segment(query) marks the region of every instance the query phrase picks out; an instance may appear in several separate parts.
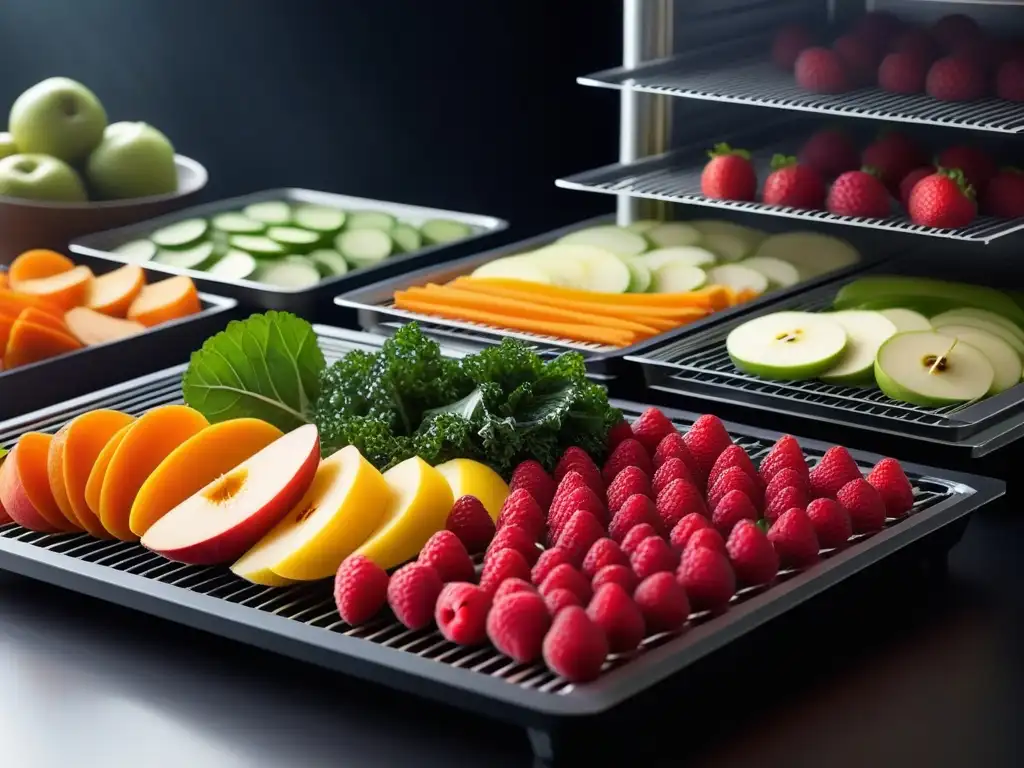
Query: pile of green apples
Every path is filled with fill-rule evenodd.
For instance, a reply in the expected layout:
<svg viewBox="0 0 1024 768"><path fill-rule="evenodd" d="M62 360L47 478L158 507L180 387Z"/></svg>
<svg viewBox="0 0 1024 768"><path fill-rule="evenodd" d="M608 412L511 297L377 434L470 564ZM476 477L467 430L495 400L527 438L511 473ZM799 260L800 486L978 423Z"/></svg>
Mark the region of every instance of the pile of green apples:
<svg viewBox="0 0 1024 768"><path fill-rule="evenodd" d="M879 275L855 280L839 289L830 312L786 311L771 313L740 324L729 333L725 346L734 365L745 373L772 380L799 380L816 379L836 385L877 387L892 400L931 408L964 404L994 396L1020 383L1024 369L1024 309L1012 295L989 287L916 277Z"/></svg>
<svg viewBox="0 0 1024 768"><path fill-rule="evenodd" d="M109 201L161 195L177 191L177 175L173 147L165 134L143 122L108 122L106 111L97 97L85 86L69 78L53 77L34 85L19 96L11 108L7 133L0 133L0 195L42 202L63 203L82 203L90 200Z"/></svg>

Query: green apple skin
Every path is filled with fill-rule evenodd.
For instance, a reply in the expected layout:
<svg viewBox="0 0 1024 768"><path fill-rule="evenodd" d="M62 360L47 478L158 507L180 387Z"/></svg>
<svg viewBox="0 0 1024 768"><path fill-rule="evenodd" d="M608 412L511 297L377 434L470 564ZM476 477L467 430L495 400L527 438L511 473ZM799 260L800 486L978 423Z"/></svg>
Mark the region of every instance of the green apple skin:
<svg viewBox="0 0 1024 768"><path fill-rule="evenodd" d="M735 366L743 372L765 379L783 381L787 380L791 381L815 379L835 365L846 351L844 347L831 356L815 363L802 366L793 366L781 367L758 364L742 360L730 354L730 358Z"/></svg>
<svg viewBox="0 0 1024 768"><path fill-rule="evenodd" d="M15 154L0 160L0 195L44 202L77 203L87 202L87 196L81 180L75 170L62 161L52 156L32 154Z"/></svg>
<svg viewBox="0 0 1024 768"><path fill-rule="evenodd" d="M108 200L136 198L173 193L177 188L177 170L175 164L173 147L165 135L148 124L140 122L118 122L110 125L106 130L102 141L88 158L85 171L88 182L99 197Z"/></svg>
<svg viewBox="0 0 1024 768"><path fill-rule="evenodd" d="M902 387L890 377L886 373L876 360L874 371L875 380L879 388L886 396L893 400L930 408L934 408L957 404L963 402L962 400L929 397Z"/></svg>
<svg viewBox="0 0 1024 768"><path fill-rule="evenodd" d="M34 85L19 96L11 108L8 125L15 144L22 153L51 155L73 165L85 159L100 142L107 126L106 112L97 97L85 86L68 78L53 77Z"/></svg>
<svg viewBox="0 0 1024 768"><path fill-rule="evenodd" d="M0 159L8 157L20 153L10 133L6 132L0 132Z"/></svg>

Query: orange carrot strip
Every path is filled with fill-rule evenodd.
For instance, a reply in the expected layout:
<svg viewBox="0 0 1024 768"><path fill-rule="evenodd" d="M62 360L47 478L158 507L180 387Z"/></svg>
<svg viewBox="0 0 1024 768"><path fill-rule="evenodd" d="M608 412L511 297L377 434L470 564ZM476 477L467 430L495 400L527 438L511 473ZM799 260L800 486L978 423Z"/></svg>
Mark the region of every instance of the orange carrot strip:
<svg viewBox="0 0 1024 768"><path fill-rule="evenodd" d="M618 294L572 289L563 287L504 278L477 278L465 276L456 279L456 283L467 281L502 286L520 290L526 289L538 294L583 301L626 306L651 307L662 307L705 306L708 299L698 291L678 293Z"/></svg>

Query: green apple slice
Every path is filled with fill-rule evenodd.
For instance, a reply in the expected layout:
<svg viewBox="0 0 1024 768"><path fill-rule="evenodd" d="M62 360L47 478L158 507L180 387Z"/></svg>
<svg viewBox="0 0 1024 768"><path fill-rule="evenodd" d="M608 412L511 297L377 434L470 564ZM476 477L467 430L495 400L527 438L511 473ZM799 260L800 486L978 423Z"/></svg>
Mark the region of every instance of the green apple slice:
<svg viewBox="0 0 1024 768"><path fill-rule="evenodd" d="M965 315L987 320L1004 327L1024 342L1024 329L1011 320L1002 315L984 309L972 307L960 307L952 310L949 310L947 314Z"/></svg>
<svg viewBox="0 0 1024 768"><path fill-rule="evenodd" d="M986 396L992 386L995 375L993 366L982 352L969 344L935 331L920 331L895 334L880 347L875 362L875 378L880 389L891 399L925 407L939 407L975 401Z"/></svg>
<svg viewBox="0 0 1024 768"><path fill-rule="evenodd" d="M710 284L726 286L737 291L746 290L751 290L758 294L764 293L769 287L768 277L756 270L737 264L728 264L708 269L708 280Z"/></svg>
<svg viewBox="0 0 1024 768"><path fill-rule="evenodd" d="M841 325L827 316L808 312L785 311L770 314L745 322L731 331L726 340L727 351L733 362L741 371L764 378L780 380L799 380L816 378L834 366L843 354L847 344L847 334Z"/></svg>
<svg viewBox="0 0 1024 768"><path fill-rule="evenodd" d="M472 273L472 277L481 278L507 279L546 284L552 284L553 280L548 272L530 254L520 255L500 258L484 264L479 267Z"/></svg>
<svg viewBox="0 0 1024 768"><path fill-rule="evenodd" d="M677 222L666 222L657 225L647 230L644 235L654 248L660 248L697 245L702 240L702 235L699 230L687 223Z"/></svg>
<svg viewBox="0 0 1024 768"><path fill-rule="evenodd" d="M755 256L771 257L785 261L795 266L804 279L810 279L858 263L861 255L852 245L841 239L813 232L791 232L767 237L758 247Z"/></svg>
<svg viewBox="0 0 1024 768"><path fill-rule="evenodd" d="M1024 370L1020 357L1016 350L1002 338L986 331L969 326L944 325L937 331L942 334L969 344L982 352L992 365L995 375L988 395L997 394L1017 384Z"/></svg>
<svg viewBox="0 0 1024 768"><path fill-rule="evenodd" d="M631 232L642 235L654 227L662 223L658 220L648 219L644 219L633 222L625 227L625 228Z"/></svg>
<svg viewBox="0 0 1024 768"><path fill-rule="evenodd" d="M962 326L972 327L986 332L1002 339L1007 343L1024 359L1024 342L1008 329L1001 325L986 319L968 315L957 314L954 310L934 316L931 322L936 331L948 326L964 327Z"/></svg>
<svg viewBox="0 0 1024 768"><path fill-rule="evenodd" d="M148 240L135 240L123 244L113 249L113 252L119 256L125 261L132 263L140 263L148 261L154 258L158 250L156 245L152 242Z"/></svg>
<svg viewBox="0 0 1024 768"><path fill-rule="evenodd" d="M925 311L924 306L942 307L931 311L931 315L964 307L972 307L996 313L1015 323L1024 325L1024 311L1006 294L991 287L952 282L916 276L877 275L859 278L844 285L837 293L834 304L837 309L863 308L866 302L899 298L902 303L891 303L886 306L912 307ZM876 306L871 308L881 309L885 306Z"/></svg>
<svg viewBox="0 0 1024 768"><path fill-rule="evenodd" d="M603 293L614 293L618 294L626 292L631 282L631 274L623 259L604 248L580 243L567 243L559 241L534 252L534 259L537 253L543 253L544 265L558 261L572 261L582 264L585 269L585 279L582 284L575 286L580 289Z"/></svg>
<svg viewBox="0 0 1024 768"><path fill-rule="evenodd" d="M755 256L742 261L741 266L756 270L765 276L769 282L769 287L776 288L784 288L793 286L800 281L800 274L796 267L789 263L773 257L763 256Z"/></svg>
<svg viewBox="0 0 1024 768"><path fill-rule="evenodd" d="M603 225L583 229L573 232L559 239L558 243L570 245L584 245L593 246L608 251L619 257L630 257L639 255L648 249L648 243L642 235L614 225Z"/></svg>
<svg viewBox="0 0 1024 768"><path fill-rule="evenodd" d="M707 281L707 273L698 267L678 263L670 262L654 270L652 274L652 283L649 289L655 293L684 293L696 290L705 285Z"/></svg>
<svg viewBox="0 0 1024 768"><path fill-rule="evenodd" d="M195 218L180 221L157 230L150 235L150 239L160 248L171 249L180 249L187 248L197 243L205 237L209 226L207 220Z"/></svg>
<svg viewBox="0 0 1024 768"><path fill-rule="evenodd" d="M898 332L921 331L932 330L932 325L926 317L920 313L910 309L899 307L884 309L878 311L896 326Z"/></svg>
<svg viewBox="0 0 1024 768"><path fill-rule="evenodd" d="M588 268L585 262L568 254L548 253L548 249L542 248L526 255L532 258L540 269L549 275L553 284L570 288L580 288L586 284L588 276Z"/></svg>
<svg viewBox="0 0 1024 768"><path fill-rule="evenodd" d="M650 270L656 270L667 263L678 263L701 268L712 266L717 262L715 254L704 248L693 246L674 246L651 250L639 257Z"/></svg>
<svg viewBox="0 0 1024 768"><path fill-rule="evenodd" d="M862 385L872 383L875 358L878 350L885 341L897 332L896 326L879 312L854 310L826 313L827 317L840 324L847 334L848 342L843 354L834 366L820 376L821 380L828 383L848 385Z"/></svg>
<svg viewBox="0 0 1024 768"><path fill-rule="evenodd" d="M626 292L631 293L645 293L650 289L653 281L653 276L651 271L645 264L641 258L632 258L625 261L626 265L630 273L630 282Z"/></svg>

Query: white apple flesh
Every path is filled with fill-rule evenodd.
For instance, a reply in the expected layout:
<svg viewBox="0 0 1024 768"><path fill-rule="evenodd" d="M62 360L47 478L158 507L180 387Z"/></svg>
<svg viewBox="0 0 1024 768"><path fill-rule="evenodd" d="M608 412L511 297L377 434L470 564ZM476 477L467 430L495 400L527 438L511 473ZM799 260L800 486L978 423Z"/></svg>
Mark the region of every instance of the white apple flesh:
<svg viewBox="0 0 1024 768"><path fill-rule="evenodd" d="M825 315L840 324L847 334L848 342L843 354L835 365L821 375L821 380L830 383L849 385L863 385L873 383L873 370L877 351L884 342L896 333L896 326L879 312L860 310L850 310L831 313Z"/></svg>
<svg viewBox="0 0 1024 768"><path fill-rule="evenodd" d="M922 331L895 334L879 348L875 363L875 378L880 389L891 399L925 407L939 407L970 402L984 397L990 391L995 375L993 366L982 352L969 344L936 332Z"/></svg>
<svg viewBox="0 0 1024 768"><path fill-rule="evenodd" d="M897 307L879 310L879 312L896 326L897 332L926 331L932 329L932 324L923 314L909 309Z"/></svg>
<svg viewBox="0 0 1024 768"><path fill-rule="evenodd" d="M728 353L737 368L747 373L764 378L780 380L796 380L816 378L839 360L847 344L847 335L840 324L823 315L807 312L788 311L769 314L743 323L729 333L726 343Z"/></svg>
<svg viewBox="0 0 1024 768"><path fill-rule="evenodd" d="M947 325L940 328L937 332L966 343L982 352L993 366L995 375L988 394L996 395L1015 385L1020 381L1022 373L1022 362L1014 348L1003 339L985 331L968 326Z"/></svg>

